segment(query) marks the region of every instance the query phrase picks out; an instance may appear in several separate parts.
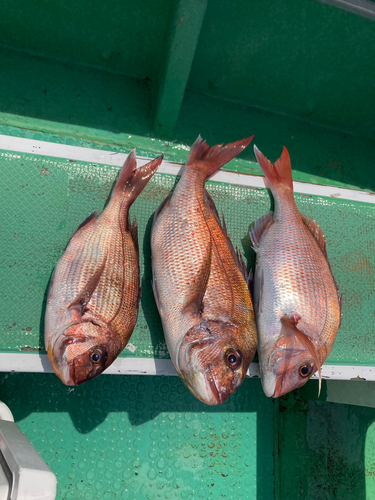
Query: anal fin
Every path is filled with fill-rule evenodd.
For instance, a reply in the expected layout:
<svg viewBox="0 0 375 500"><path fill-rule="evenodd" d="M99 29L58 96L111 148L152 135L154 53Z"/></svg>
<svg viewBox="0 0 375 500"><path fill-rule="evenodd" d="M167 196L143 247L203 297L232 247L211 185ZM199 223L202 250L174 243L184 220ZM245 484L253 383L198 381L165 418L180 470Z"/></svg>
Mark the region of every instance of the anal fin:
<svg viewBox="0 0 375 500"><path fill-rule="evenodd" d="M135 217L134 216L132 224L130 226L130 231L136 250L139 257L139 250L138 231L138 227L137 222Z"/></svg>
<svg viewBox="0 0 375 500"><path fill-rule="evenodd" d="M97 210L90 214L78 227L74 233L73 236L81 229L95 222L99 216L101 212L102 211Z"/></svg>
<svg viewBox="0 0 375 500"><path fill-rule="evenodd" d="M267 231L269 227L273 224L273 212L269 212L261 217L255 222L254 230L250 233L250 236L253 246L254 251L257 252L261 238Z"/></svg>

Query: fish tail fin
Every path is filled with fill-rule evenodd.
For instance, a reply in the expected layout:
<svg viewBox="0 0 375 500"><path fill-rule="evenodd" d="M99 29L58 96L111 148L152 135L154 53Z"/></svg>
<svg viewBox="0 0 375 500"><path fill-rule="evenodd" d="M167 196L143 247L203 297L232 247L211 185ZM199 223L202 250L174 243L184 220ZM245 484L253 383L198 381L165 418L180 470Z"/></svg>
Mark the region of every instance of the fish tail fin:
<svg viewBox="0 0 375 500"><path fill-rule="evenodd" d="M273 194L274 194L283 189L288 188L293 191L293 185L291 165L289 154L286 148L284 147L280 158L273 164L260 152L256 146L254 146L255 155L266 179L266 187L270 188Z"/></svg>
<svg viewBox="0 0 375 500"><path fill-rule="evenodd" d="M115 185L111 196L112 198L120 194L122 195L124 191L126 184L131 177L136 168L136 156L135 149L133 149L126 159L120 171Z"/></svg>
<svg viewBox="0 0 375 500"><path fill-rule="evenodd" d="M199 135L198 137L192 146L186 163L186 166L194 164L203 174L206 180L219 170L219 169L230 161L243 151L250 143L254 136L240 140L236 142L225 145L221 144L210 147Z"/></svg>
<svg viewBox="0 0 375 500"><path fill-rule="evenodd" d="M133 149L126 159L124 164L120 172L116 183L112 193L112 198L119 195L122 196L125 194L128 196L129 206L132 204L147 184L157 170L163 159L163 155L157 158L137 169L136 168L136 158L135 149Z"/></svg>

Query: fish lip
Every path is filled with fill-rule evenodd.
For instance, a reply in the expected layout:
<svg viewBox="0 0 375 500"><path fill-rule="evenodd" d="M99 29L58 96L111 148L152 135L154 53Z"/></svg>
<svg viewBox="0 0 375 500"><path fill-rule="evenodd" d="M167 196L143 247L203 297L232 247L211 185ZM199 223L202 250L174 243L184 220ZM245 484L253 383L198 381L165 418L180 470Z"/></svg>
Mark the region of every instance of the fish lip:
<svg viewBox="0 0 375 500"><path fill-rule="evenodd" d="M279 377L276 377L272 371L267 371L263 373L262 374L262 384L263 390L266 396L269 397L278 397L275 394L277 383Z"/></svg>
<svg viewBox="0 0 375 500"><path fill-rule="evenodd" d="M77 383L75 375L75 365L74 361L69 364L68 362L55 364L50 358L51 363L55 373L62 381L65 385L70 386L75 386L80 385L81 382ZM64 359L64 351L67 346L72 343L84 343L89 337L62 334L59 339L58 346L54 347L58 349L58 359ZM52 348L51 350L51 354L56 360L56 355L52 355Z"/></svg>
<svg viewBox="0 0 375 500"><path fill-rule="evenodd" d="M55 373L65 385L70 386L74 386L78 385L76 384L73 376L74 374L73 368L71 365L65 364L67 365L62 365L57 368L51 361L52 367Z"/></svg>
<svg viewBox="0 0 375 500"><path fill-rule="evenodd" d="M221 394L217 387L216 382L211 370L211 367L209 366L207 371L204 374L205 379L206 383L210 389L211 393L212 394L214 398L214 402L213 402L209 404L213 404L213 405L222 403L222 399L223 399ZM209 377L206 376L209 374Z"/></svg>
<svg viewBox="0 0 375 500"><path fill-rule="evenodd" d="M276 377L275 389L273 394L272 397L275 398L280 397L284 395L282 392L282 382L280 378L281 377Z"/></svg>

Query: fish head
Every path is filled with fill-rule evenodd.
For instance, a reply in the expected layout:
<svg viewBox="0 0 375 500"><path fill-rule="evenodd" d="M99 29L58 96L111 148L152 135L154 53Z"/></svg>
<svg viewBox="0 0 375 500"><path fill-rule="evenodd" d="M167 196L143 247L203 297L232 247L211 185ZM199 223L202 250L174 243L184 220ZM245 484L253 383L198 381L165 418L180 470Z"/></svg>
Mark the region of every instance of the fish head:
<svg viewBox="0 0 375 500"><path fill-rule="evenodd" d="M68 325L49 348L48 355L55 372L65 385L78 385L91 379L97 376L105 370L115 359L117 351L107 326L104 324L99 325L90 321L82 321Z"/></svg>
<svg viewBox="0 0 375 500"><path fill-rule="evenodd" d="M260 365L262 384L266 396L276 398L285 395L287 393L303 386L318 369L314 360L310 352L297 345L293 346L285 344L283 337L275 344L271 346L260 355Z"/></svg>
<svg viewBox="0 0 375 500"><path fill-rule="evenodd" d="M238 341L238 329L231 324L220 321L210 320L203 320L188 331L185 335L180 345L177 361L179 373L191 392L203 402L209 405L215 405L223 403L241 384L245 376L250 360L245 359Z"/></svg>

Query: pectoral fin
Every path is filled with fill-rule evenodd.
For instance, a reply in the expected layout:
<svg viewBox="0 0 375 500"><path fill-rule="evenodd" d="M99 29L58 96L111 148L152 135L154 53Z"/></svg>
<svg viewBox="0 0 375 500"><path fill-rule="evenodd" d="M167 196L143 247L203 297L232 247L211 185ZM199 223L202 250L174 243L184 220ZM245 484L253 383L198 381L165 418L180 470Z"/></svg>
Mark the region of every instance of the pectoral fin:
<svg viewBox="0 0 375 500"><path fill-rule="evenodd" d="M289 317L285 316L281 318L282 327L281 330L281 335L284 337L286 344L290 343L292 339L297 338L303 347L311 356L315 364L318 369L319 375L319 389L318 398L321 390L321 366L318 354L315 347L310 338L298 329L296 325L301 318L297 315L293 315L293 317Z"/></svg>
<svg viewBox="0 0 375 500"><path fill-rule="evenodd" d="M73 321L79 320L81 318L82 314L92 295L97 287L104 270L106 263L107 257L106 255L102 263L90 278L85 287L67 307L67 309L70 309L72 313L72 317Z"/></svg>
<svg viewBox="0 0 375 500"><path fill-rule="evenodd" d="M202 264L200 272L195 278L194 282L190 284L189 288L189 292L185 299L185 306L183 310L183 313L191 317L201 317L203 310L203 299L205 294L210 272L211 265L212 245L210 240L208 246L207 251Z"/></svg>
<svg viewBox="0 0 375 500"><path fill-rule="evenodd" d="M231 254L246 282L249 287L249 282L250 276L247 272L246 264L245 263L241 252L238 248L234 249L233 245L229 237L224 216L222 212L222 223L220 220L216 207L212 198L209 193L205 189L205 198L204 198L206 206L211 211L222 230L227 242L227 247ZM212 227L209 223L209 228L212 235L211 227Z"/></svg>

